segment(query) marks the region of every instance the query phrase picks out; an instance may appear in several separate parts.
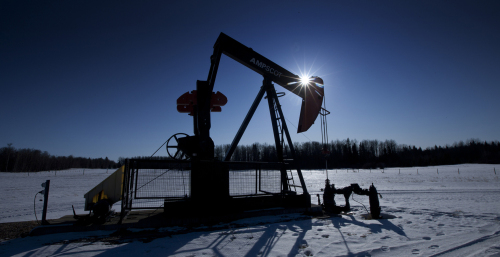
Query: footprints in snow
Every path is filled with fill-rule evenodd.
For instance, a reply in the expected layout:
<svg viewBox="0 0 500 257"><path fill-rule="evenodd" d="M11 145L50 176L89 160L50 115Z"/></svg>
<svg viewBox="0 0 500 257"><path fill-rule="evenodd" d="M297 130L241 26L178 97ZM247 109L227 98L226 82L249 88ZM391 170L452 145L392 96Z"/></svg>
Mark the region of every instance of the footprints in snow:
<svg viewBox="0 0 500 257"><path fill-rule="evenodd" d="M437 235L435 236L442 236L446 234L443 232L439 232L435 234ZM445 226L446 225L441 223L436 226L441 227Z"/></svg>
<svg viewBox="0 0 500 257"><path fill-rule="evenodd" d="M324 238L328 238L331 236L327 234L323 234L323 235L320 236ZM292 236L299 236L299 233L293 233ZM323 231L323 229L318 229L318 231Z"/></svg>
<svg viewBox="0 0 500 257"><path fill-rule="evenodd" d="M415 255L419 255L420 254L420 250L418 249L412 249L411 253ZM432 245L427 248L431 249L435 249L439 248L439 245Z"/></svg>

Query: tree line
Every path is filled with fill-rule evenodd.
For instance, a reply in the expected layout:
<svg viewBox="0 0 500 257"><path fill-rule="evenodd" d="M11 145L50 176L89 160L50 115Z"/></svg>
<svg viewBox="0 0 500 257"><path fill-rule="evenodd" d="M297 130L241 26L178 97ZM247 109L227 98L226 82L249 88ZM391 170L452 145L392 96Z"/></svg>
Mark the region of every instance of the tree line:
<svg viewBox="0 0 500 257"><path fill-rule="evenodd" d="M12 146L13 145L9 143L7 147L0 148L0 171L15 172L32 172L56 170L61 170L73 168L117 168L119 164L107 158L88 158L68 156L56 156L50 155L47 151L43 151L35 149L17 149Z"/></svg>
<svg viewBox="0 0 500 257"><path fill-rule="evenodd" d="M418 147L402 144L398 144L393 140L380 141L376 140L363 140L359 142L349 139L332 141L325 145L315 141L299 143L294 143L297 159L301 168L306 169L324 169L328 164L328 168L364 168L404 167L460 164L465 163L485 163L496 164L500 163L500 143L496 141L488 142L475 139L470 139L465 142L461 141L452 145L430 147L425 149ZM9 143L7 147L0 148L0 171L7 171L11 172L61 170L72 168L117 168L124 164L126 158L122 157L116 162L107 158L88 158L68 156L54 156L45 151L33 149L16 149ZM230 161L277 162L278 160L275 145L255 143L254 144L237 146ZM216 159L222 160L230 146L229 144L215 146L214 152ZM286 159L291 158L290 148L285 146L284 154ZM160 160L169 158L160 156L154 158ZM151 159L151 157L134 157L141 158Z"/></svg>
<svg viewBox="0 0 500 257"><path fill-rule="evenodd" d="M363 140L359 142L349 139L332 141L325 145L315 141L299 143L294 143L294 147L301 169L324 169L328 164L328 168L364 168L404 167L460 164L465 163L488 163L493 164L500 163L500 143L496 141L488 142L475 139L470 139L465 142L461 141L452 145L430 147L423 150L422 148L403 144L397 144L395 140L380 141L376 140ZM250 145L237 146L230 161L252 161L273 162L278 161L275 145L254 143ZM219 145L215 147L215 156L222 159L230 145ZM286 159L291 157L289 146L285 146L284 154Z"/></svg>

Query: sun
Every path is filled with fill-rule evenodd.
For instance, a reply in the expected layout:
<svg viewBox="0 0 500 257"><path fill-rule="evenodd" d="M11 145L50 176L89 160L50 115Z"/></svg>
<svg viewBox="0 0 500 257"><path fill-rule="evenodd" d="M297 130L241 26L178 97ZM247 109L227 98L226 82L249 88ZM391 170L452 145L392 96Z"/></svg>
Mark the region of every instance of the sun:
<svg viewBox="0 0 500 257"><path fill-rule="evenodd" d="M303 86L307 86L311 81L309 77L310 76L304 75L306 76L301 76L300 79L300 84Z"/></svg>

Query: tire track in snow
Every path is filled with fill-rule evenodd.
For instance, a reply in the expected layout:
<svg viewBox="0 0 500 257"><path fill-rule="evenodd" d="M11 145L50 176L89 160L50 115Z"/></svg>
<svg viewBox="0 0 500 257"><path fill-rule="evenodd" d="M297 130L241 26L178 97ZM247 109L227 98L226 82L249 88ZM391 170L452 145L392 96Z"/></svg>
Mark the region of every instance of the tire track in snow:
<svg viewBox="0 0 500 257"><path fill-rule="evenodd" d="M498 243L498 239L496 239L500 237L500 231L498 231L493 234L481 237L464 244L457 246L439 253L430 256L428 257L445 256L463 256L481 252L487 249L496 243Z"/></svg>

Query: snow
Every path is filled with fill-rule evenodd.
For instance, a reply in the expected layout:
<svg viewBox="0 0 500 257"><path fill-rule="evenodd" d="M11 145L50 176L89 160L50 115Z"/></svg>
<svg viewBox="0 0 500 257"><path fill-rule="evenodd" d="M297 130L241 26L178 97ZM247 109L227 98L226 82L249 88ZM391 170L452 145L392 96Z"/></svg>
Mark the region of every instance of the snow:
<svg viewBox="0 0 500 257"><path fill-rule="evenodd" d="M269 216L244 219L210 227L202 226L195 228L164 228L157 230L168 235L145 240L123 240L117 243L99 239L112 237L113 231L97 231L81 233L66 233L14 239L0 243L0 256L134 256L140 255L157 256L500 256L500 180L494 172L500 165L464 164L445 166L379 169L375 170L328 170L329 179L339 188L356 182L364 189L373 183L384 198L380 199L382 215L390 219L374 220L364 220L366 212L362 205L354 201L350 201L354 214L335 217L310 218L300 214ZM72 213L71 204L75 205L76 212L83 213L84 194L109 175L113 171L74 169L56 172L24 173L0 173L0 191L2 198L0 205L0 223L35 219L33 212L33 196L42 189L40 184L48 179L52 180L48 204L48 219L55 218ZM313 202L317 202L316 194L320 194L326 177L325 170L305 170L303 174ZM354 199L368 207L368 197L354 194ZM41 215L42 202L36 200L38 219ZM343 205L343 197L337 196L338 203Z"/></svg>
<svg viewBox="0 0 500 257"><path fill-rule="evenodd" d="M111 175L114 169L68 169L70 170L41 172L33 173L14 173L0 172L0 194L2 198L0 213L0 222L30 221L36 219L34 212L33 200L36 194L44 188L40 185L47 180L50 180L50 185L48 205L47 219L55 219L63 216L72 214L72 210L71 206L73 205L78 213L84 213L84 194L100 183L104 179ZM38 194L35 203L37 218L41 219L43 204L43 194Z"/></svg>

